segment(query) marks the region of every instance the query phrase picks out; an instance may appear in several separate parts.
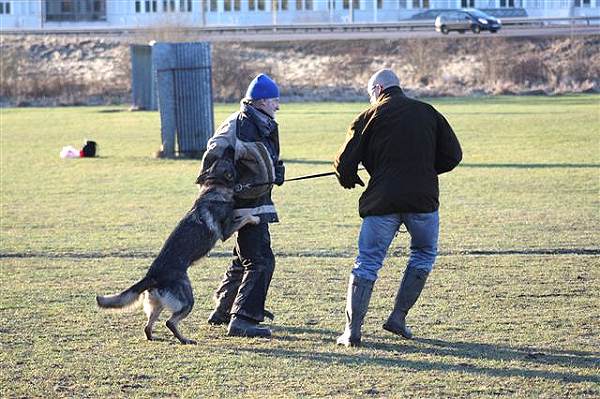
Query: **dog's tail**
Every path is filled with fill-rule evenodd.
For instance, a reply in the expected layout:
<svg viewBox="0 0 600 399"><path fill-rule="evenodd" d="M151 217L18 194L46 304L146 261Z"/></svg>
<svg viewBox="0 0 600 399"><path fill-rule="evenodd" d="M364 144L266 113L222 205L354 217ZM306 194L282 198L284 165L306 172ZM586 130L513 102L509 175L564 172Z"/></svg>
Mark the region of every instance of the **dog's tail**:
<svg viewBox="0 0 600 399"><path fill-rule="evenodd" d="M102 296L96 296L96 300L99 307L109 309L127 310L136 307L141 298L141 294L145 291L155 286L155 280L145 276L144 278L129 288L119 294Z"/></svg>

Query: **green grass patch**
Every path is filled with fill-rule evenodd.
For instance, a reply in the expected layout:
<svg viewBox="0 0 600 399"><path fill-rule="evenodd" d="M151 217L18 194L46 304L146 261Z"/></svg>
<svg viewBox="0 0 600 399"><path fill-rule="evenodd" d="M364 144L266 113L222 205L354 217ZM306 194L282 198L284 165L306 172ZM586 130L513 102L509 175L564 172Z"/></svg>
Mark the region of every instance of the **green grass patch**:
<svg viewBox="0 0 600 399"><path fill-rule="evenodd" d="M273 190L282 222L271 227L277 266L267 305L276 315L272 340L227 338L224 330L204 323L212 307L211 297L229 260L232 242L219 243L211 255L189 269L196 296L195 310L181 325L182 331L200 343L196 346L180 346L162 323L156 325L157 343L143 340L144 314L139 310L129 315L96 310L94 294L118 292L142 276L172 228L193 203L198 160L157 160L151 156L160 144L160 122L157 112L127 112L124 107L0 109L1 143L0 332L0 397L533 397L600 397L599 309L600 201L600 95L558 97L505 97L474 99L439 99L431 102L449 119L463 145L464 161L453 173L442 176L440 256L421 299L408 317L417 338L409 342L385 333L380 327L390 311L408 254L407 234L398 234L378 281L363 330L364 347L357 349L338 348L333 342L343 328L346 281L353 263L360 220L357 214L358 190L342 190L333 177L288 183ZM345 135L346 127L365 104L283 104L278 116L283 157L288 177L331 171L331 162ZM99 142L99 159L62 160L57 156L63 145L81 146L86 137ZM215 120L222 121L237 105L216 105Z"/></svg>

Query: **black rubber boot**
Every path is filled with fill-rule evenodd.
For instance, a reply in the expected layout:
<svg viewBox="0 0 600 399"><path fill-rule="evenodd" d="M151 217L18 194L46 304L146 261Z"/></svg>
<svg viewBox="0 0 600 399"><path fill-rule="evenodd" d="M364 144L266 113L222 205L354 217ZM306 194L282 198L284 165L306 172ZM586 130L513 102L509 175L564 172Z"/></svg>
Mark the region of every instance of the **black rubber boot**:
<svg viewBox="0 0 600 399"><path fill-rule="evenodd" d="M396 296L394 308L383 327L385 330L401 336L407 339L411 339L413 335L411 331L406 325L405 319L408 312L414 305L419 297L423 289L429 273L425 270L412 268L407 268Z"/></svg>
<svg viewBox="0 0 600 399"><path fill-rule="evenodd" d="M234 315L233 314L228 327L228 336L249 337L271 337L271 332L270 328L266 327L259 326L259 323L256 321L248 319Z"/></svg>
<svg viewBox="0 0 600 399"><path fill-rule="evenodd" d="M373 290L374 282L363 278L357 277L351 274L349 279L346 303L346 324L344 333L337 338L337 345L343 345L347 347L354 346L360 346L361 342L361 329L364 318L367 312L371 296Z"/></svg>
<svg viewBox="0 0 600 399"><path fill-rule="evenodd" d="M230 313L242 281L244 269L238 258L234 258L233 262L229 267L224 276L220 286L216 291L214 295L215 304L215 308L208 318L208 323L212 325L227 325L230 321L231 317ZM234 248L234 256L237 256L237 252Z"/></svg>
<svg viewBox="0 0 600 399"><path fill-rule="evenodd" d="M207 321L210 324L216 326L228 324L230 322L231 316L229 313L225 313L220 311L219 309L215 309L210 315Z"/></svg>

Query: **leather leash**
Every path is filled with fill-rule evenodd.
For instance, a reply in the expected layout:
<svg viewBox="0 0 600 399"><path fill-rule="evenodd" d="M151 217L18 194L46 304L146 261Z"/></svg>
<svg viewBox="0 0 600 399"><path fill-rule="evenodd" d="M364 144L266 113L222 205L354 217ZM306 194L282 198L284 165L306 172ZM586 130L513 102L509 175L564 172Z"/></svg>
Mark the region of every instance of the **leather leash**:
<svg viewBox="0 0 600 399"><path fill-rule="evenodd" d="M298 181L322 177L335 175L337 172L326 172L322 173L308 175L300 176L284 180L284 182ZM238 184L234 187L234 191L237 193L251 188L274 184L274 182L264 182L262 183L254 183ZM357 169L359 171L363 170L366 168L362 167Z"/></svg>

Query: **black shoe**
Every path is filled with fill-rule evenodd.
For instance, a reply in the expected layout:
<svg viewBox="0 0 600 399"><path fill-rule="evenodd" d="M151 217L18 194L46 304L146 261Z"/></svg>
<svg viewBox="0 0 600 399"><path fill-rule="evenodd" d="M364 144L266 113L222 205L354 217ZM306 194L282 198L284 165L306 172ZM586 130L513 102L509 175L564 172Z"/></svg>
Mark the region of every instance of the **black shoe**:
<svg viewBox="0 0 600 399"><path fill-rule="evenodd" d="M266 327L261 327L258 322L250 320L243 319L234 315L233 315L230 322L228 326L228 336L249 337L270 337L272 334L270 328Z"/></svg>
<svg viewBox="0 0 600 399"><path fill-rule="evenodd" d="M207 321L210 324L216 326L228 324L230 322L231 316L230 314L225 314L217 310L214 310L209 317Z"/></svg>

